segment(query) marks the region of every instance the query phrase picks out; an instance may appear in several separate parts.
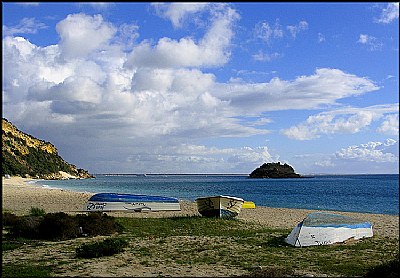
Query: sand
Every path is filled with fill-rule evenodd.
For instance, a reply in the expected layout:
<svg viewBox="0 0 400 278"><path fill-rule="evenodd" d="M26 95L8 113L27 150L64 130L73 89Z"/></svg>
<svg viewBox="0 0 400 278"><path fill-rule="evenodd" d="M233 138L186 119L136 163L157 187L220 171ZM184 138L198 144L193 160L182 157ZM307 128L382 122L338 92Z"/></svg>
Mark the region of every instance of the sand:
<svg viewBox="0 0 400 278"><path fill-rule="evenodd" d="M64 212L74 214L83 209L88 199L93 193L81 192L75 192L66 190L45 188L34 183L29 183L29 179L13 177L7 179L3 177L2 182L2 206L3 212L10 212L19 215L28 214L31 207L40 208L44 209L46 213L55 212ZM243 209L237 218L246 221L260 224L273 228L278 228L291 229L311 212L315 212L315 210L294 209L263 207L258 206L254 209ZM373 224L374 235L379 236L399 239L399 215L393 215L343 212L332 212L353 217L367 221ZM103 261L103 265L99 263L96 275L85 273L84 269L60 273L57 276L137 276L151 276L160 275L160 273L148 272L150 268L132 270L132 268L123 273L121 268L116 268L117 273L107 272ZM137 217L163 217L199 215L197 209L196 203L188 201L181 201L181 211L169 212L129 213L106 213L112 216ZM233 270L227 269L219 269L220 272L210 272L210 268L198 269L188 269L176 268L169 270L166 264L161 275L172 276L206 276L216 276L239 275L244 273L232 273ZM17 250L7 253L3 253L3 262L13 262L15 258L28 255L27 253L21 254ZM51 246L43 250L44 254L51 252ZM109 258L107 263L112 263ZM40 252L38 248L35 252ZM107 259L99 259L102 261Z"/></svg>
<svg viewBox="0 0 400 278"><path fill-rule="evenodd" d="M14 213L18 215L28 214L31 207L40 208L44 209L46 213L57 212L75 213L82 210L92 193L82 192L76 192L59 189L52 189L39 186L34 183L29 183L29 179L17 177L12 177L6 180L3 176L2 181L2 204L3 212L6 211ZM314 210L295 209L262 207L259 206L254 209L243 209L237 218L245 221L256 222L272 228L292 228ZM337 212L332 212L357 218L371 222L373 224L374 234L391 237L399 237L399 219L398 215L373 214L365 213ZM195 203L188 201L181 201L181 211L175 212L128 213L108 213L109 215L116 216L141 217L165 217L178 216L199 215Z"/></svg>

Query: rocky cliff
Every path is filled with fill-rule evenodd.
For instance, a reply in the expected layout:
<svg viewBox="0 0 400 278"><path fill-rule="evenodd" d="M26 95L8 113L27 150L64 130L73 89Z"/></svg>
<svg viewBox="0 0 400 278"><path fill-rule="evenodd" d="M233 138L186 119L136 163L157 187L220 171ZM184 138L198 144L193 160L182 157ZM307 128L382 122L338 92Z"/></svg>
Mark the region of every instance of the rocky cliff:
<svg viewBox="0 0 400 278"><path fill-rule="evenodd" d="M254 170L249 176L251 178L298 178L302 177L299 174L295 173L294 169L289 165L285 163L285 164L281 165L279 161L278 163L265 163L261 166Z"/></svg>
<svg viewBox="0 0 400 278"><path fill-rule="evenodd" d="M59 155L55 146L50 143L38 139L19 130L10 122L6 119L2 118L2 175L20 175L18 176L46 179L84 178L91 178L93 176L83 169L79 169L74 165L70 164L62 159Z"/></svg>

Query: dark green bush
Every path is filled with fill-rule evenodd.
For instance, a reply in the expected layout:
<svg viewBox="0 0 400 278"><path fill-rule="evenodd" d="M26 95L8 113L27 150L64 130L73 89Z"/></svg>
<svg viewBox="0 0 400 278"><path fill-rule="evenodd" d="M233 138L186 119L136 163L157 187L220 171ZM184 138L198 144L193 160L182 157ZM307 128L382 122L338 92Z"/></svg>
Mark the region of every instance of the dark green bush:
<svg viewBox="0 0 400 278"><path fill-rule="evenodd" d="M14 224L18 221L19 217L12 213L6 212L5 211L2 215L2 221L3 227L6 226L14 226Z"/></svg>
<svg viewBox="0 0 400 278"><path fill-rule="evenodd" d="M43 218L44 217L36 216L21 216L23 217L18 217L14 224L12 225L10 230L11 234L17 237L23 237L27 238L32 239L38 238L40 233L40 225Z"/></svg>
<svg viewBox="0 0 400 278"><path fill-rule="evenodd" d="M68 214L61 212L56 213L49 213L45 215L42 221L39 226L40 238L44 239L53 240L64 240L78 237L80 233L79 234L79 229L78 222L75 217L69 216Z"/></svg>
<svg viewBox="0 0 400 278"><path fill-rule="evenodd" d="M89 213L88 215L84 214L79 214L75 216L72 216L62 212L54 213L45 213L43 209L31 208L30 215L28 216L21 216L19 217L11 213L3 213L3 226L10 226L10 235L12 236L33 239L60 240L75 238L83 234L87 236L108 235L118 232L122 232L122 225L115 221L115 218L104 213L98 212Z"/></svg>
<svg viewBox="0 0 400 278"><path fill-rule="evenodd" d="M44 216L46 214L44 209L33 207L31 207L29 214L31 216Z"/></svg>
<svg viewBox="0 0 400 278"><path fill-rule="evenodd" d="M108 238L101 242L97 242L89 244L84 244L76 249L76 256L80 258L96 258L104 256L108 256L123 252L124 248L128 246L128 241L124 239L118 238Z"/></svg>
<svg viewBox="0 0 400 278"><path fill-rule="evenodd" d="M122 225L115 221L115 218L107 215L107 214L99 212L92 212L87 215L85 214L81 214L77 215L78 223L81 228L82 226L82 232L90 236L104 235L108 235L112 234L116 232L122 232Z"/></svg>

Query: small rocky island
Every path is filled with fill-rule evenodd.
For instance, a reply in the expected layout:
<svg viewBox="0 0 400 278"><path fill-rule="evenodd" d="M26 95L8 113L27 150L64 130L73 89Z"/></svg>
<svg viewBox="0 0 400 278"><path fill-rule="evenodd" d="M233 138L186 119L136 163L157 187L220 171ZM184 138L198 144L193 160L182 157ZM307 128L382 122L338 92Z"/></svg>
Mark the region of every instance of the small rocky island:
<svg viewBox="0 0 400 278"><path fill-rule="evenodd" d="M249 176L249 178L301 178L301 175L297 174L291 166L285 163L284 165L280 164L280 162L276 162L278 163L265 163L261 166L254 170Z"/></svg>

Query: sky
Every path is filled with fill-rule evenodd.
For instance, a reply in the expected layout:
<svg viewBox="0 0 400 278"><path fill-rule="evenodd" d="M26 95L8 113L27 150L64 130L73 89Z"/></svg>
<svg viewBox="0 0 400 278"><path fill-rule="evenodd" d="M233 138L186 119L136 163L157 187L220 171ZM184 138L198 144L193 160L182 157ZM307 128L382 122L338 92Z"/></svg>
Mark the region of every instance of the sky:
<svg viewBox="0 0 400 278"><path fill-rule="evenodd" d="M92 173L229 173L248 174L264 163L273 162L289 163L299 174L399 174L399 3L390 2L340 3L269 3L211 2L159 3L143 2L31 3L2 2L2 115L23 131L55 145L65 160Z"/></svg>

